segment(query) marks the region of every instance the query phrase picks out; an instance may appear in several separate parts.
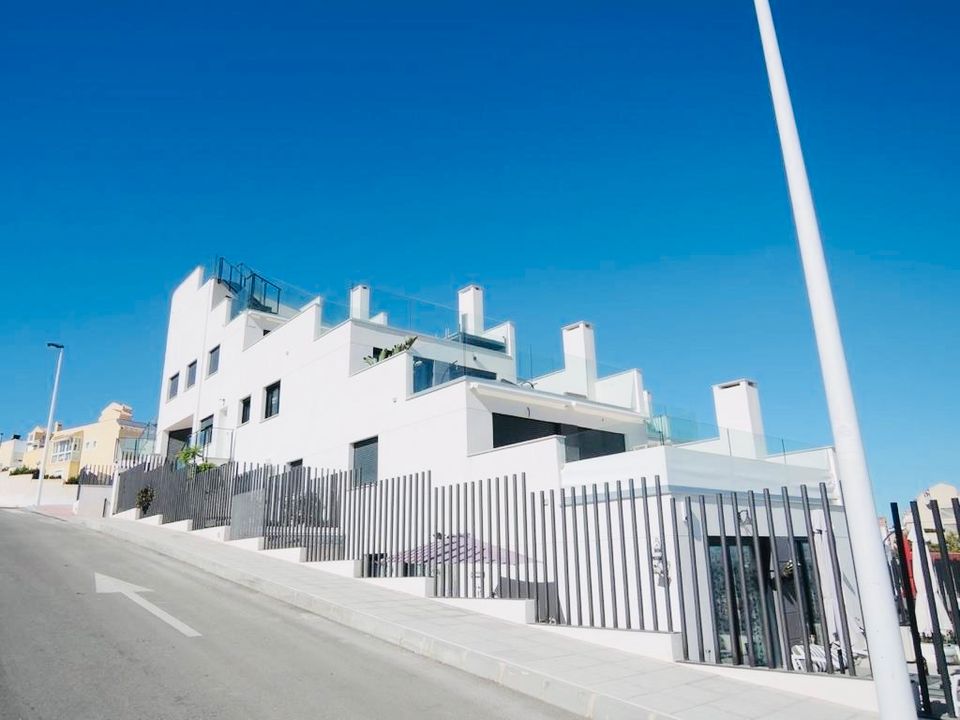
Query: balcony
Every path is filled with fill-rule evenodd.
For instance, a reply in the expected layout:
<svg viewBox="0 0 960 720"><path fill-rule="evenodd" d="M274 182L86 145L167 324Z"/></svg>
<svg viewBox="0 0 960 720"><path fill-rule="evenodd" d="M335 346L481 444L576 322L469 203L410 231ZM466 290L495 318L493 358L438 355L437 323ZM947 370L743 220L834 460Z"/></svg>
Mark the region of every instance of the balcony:
<svg viewBox="0 0 960 720"><path fill-rule="evenodd" d="M234 318L246 309L276 315L280 314L281 304L281 290L279 286L241 264L235 265L220 257L217 262L216 275L217 282L226 286L232 295L230 318Z"/></svg>
<svg viewBox="0 0 960 720"><path fill-rule="evenodd" d="M429 358L415 357L413 363L413 392L418 393L433 387L464 377L471 377L495 380L497 377L496 373L490 371L467 367L454 362L446 362Z"/></svg>

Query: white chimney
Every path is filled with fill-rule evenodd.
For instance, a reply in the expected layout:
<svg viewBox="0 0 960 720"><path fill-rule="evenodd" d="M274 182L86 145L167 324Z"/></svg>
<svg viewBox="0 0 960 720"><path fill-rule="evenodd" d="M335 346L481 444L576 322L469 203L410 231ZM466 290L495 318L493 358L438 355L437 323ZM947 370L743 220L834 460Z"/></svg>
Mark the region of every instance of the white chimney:
<svg viewBox="0 0 960 720"><path fill-rule="evenodd" d="M353 319L368 320L370 317L370 289L368 285L362 284L358 284L353 287L350 292L350 317Z"/></svg>
<svg viewBox="0 0 960 720"><path fill-rule="evenodd" d="M716 421L719 428L721 441L728 443L728 449L733 456L757 458L766 456L767 451L757 383L746 378L712 386L715 406Z"/></svg>
<svg viewBox="0 0 960 720"><path fill-rule="evenodd" d="M565 377L569 391L593 399L595 395L595 385L597 377L597 368L594 330L590 323L581 321L567 326L562 329L562 337L565 373Z"/></svg>
<svg viewBox="0 0 960 720"><path fill-rule="evenodd" d="M459 329L463 332L474 335L481 335L484 330L484 315L483 290L480 286L472 284L465 287L458 292Z"/></svg>

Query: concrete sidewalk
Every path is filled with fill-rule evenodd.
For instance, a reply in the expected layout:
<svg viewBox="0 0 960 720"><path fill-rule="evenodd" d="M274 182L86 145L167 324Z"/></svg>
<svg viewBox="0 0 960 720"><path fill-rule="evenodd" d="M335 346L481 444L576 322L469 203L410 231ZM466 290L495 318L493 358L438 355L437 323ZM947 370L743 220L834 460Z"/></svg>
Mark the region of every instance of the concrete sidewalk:
<svg viewBox="0 0 960 720"><path fill-rule="evenodd" d="M186 533L135 521L73 518L72 522L148 548L274 598L450 666L510 688L583 717L658 720L742 720L749 717L771 720L866 720L875 714L722 676L689 665L661 661L554 634L373 585L367 581L339 576L305 565L288 562ZM838 694L844 692L851 680L836 678Z"/></svg>

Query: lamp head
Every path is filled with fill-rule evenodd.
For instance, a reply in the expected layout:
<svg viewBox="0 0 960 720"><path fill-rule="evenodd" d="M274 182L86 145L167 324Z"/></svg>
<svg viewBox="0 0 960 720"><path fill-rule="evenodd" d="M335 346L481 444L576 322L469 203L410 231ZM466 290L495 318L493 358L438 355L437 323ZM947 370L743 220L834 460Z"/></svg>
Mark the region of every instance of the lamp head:
<svg viewBox="0 0 960 720"><path fill-rule="evenodd" d="M64 349L64 345L59 343L52 342L48 342L47 347L60 349Z"/></svg>

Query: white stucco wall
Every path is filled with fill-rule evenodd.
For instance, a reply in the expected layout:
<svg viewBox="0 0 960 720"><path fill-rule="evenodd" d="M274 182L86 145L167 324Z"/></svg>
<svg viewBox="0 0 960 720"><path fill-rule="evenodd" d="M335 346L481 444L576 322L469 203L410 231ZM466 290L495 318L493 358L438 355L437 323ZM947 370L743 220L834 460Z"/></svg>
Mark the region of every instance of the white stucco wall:
<svg viewBox="0 0 960 720"><path fill-rule="evenodd" d="M162 449L169 431L186 427L196 432L202 419L213 415L213 438L207 453L210 458L281 464L300 459L306 466L348 468L351 461L351 443L378 436L380 477L432 470L435 483L461 482L487 470L470 466L490 459L471 461L468 456L493 449L492 412L497 412L617 431L633 422L635 436L642 435L642 416L630 410L642 395L638 373L599 386L610 410L569 406L562 395L554 395L554 408L533 405L516 382L516 360L508 354L420 335L410 350L370 366L363 360L376 347L391 347L412 336L411 332L356 318L329 328L320 299L297 310L282 324L277 317L247 310L231 320L226 288L212 280L204 282L199 268L173 293L158 421ZM418 356L493 372L506 395L495 400L470 391L473 378L458 380L417 393L413 393L413 364ZM536 462L522 452L513 454L502 472L529 472L556 479L557 460L548 458L545 466L518 467L516 463ZM280 414L264 419L264 388L280 380ZM503 335L511 346L516 340L509 322L485 333ZM240 401L251 396L251 421L240 425ZM219 371L208 375L208 353L219 345ZM187 366L198 361L197 384L186 388ZM168 378L180 373L178 396L168 399ZM565 333L565 339L584 332L582 324Z"/></svg>

